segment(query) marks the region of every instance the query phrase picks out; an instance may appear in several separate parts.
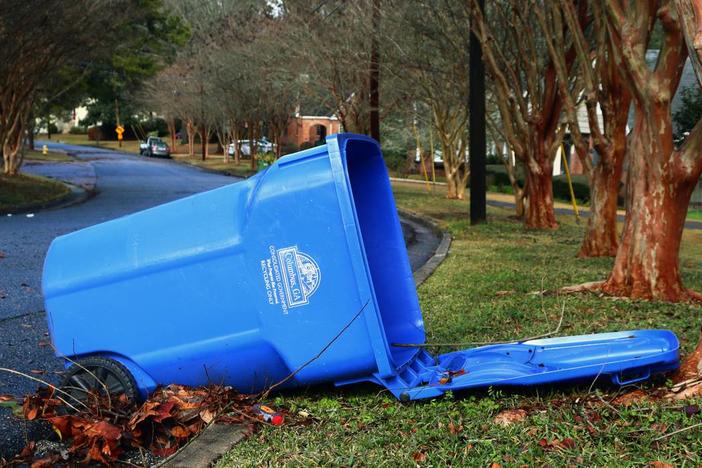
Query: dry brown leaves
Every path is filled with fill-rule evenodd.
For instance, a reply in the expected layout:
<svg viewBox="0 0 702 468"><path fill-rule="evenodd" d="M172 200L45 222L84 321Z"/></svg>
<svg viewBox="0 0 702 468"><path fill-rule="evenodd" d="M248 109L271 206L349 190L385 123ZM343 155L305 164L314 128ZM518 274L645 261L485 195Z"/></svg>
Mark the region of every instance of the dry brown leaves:
<svg viewBox="0 0 702 468"><path fill-rule="evenodd" d="M494 423L502 426L506 426L523 421L527 417L527 412L523 409L508 409L501 412L497 414L493 420Z"/></svg>
<svg viewBox="0 0 702 468"><path fill-rule="evenodd" d="M53 389L45 387L39 389L36 394L25 397L22 407L24 416L27 420L44 420L49 422L60 439L69 443L68 461L58 453L51 453L38 460L34 458L35 444L31 441L20 454L9 462L13 463L30 463L32 467L50 466L58 462L71 463L83 463L98 462L106 465L114 464L125 451L132 449L147 449L157 456L166 457L174 453L207 425L213 422L233 424L246 423L251 431L255 430L256 423L261 422L260 416L253 408L253 396L240 394L230 387L216 386L193 388L177 385L170 385L156 390L150 398L139 407L122 396L110 398L93 394L93 404L70 414L64 403Z"/></svg>

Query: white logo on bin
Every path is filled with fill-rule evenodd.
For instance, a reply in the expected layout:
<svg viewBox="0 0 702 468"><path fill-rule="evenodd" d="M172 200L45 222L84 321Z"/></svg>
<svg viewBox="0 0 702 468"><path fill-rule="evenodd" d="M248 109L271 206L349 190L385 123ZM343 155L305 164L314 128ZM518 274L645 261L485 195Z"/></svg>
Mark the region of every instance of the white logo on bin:
<svg viewBox="0 0 702 468"><path fill-rule="evenodd" d="M288 307L294 307L307 304L310 296L312 296L319 286L321 275L319 267L312 257L297 250L297 246L292 246L286 248L278 249L277 252L287 299Z"/></svg>

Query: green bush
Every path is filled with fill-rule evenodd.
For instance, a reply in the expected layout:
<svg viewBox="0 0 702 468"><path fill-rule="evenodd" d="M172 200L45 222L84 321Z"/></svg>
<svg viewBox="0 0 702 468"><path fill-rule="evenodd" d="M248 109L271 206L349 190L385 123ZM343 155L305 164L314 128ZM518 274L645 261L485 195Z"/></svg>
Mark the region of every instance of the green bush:
<svg viewBox="0 0 702 468"><path fill-rule="evenodd" d="M162 118L152 118L154 119L149 119L141 123L142 130L145 134L155 136L162 137L168 135L168 126L166 121Z"/></svg>
<svg viewBox="0 0 702 468"><path fill-rule="evenodd" d="M487 186L494 187L496 192L511 193L512 189L507 172L504 165L487 165ZM576 199L580 202L585 202L589 201L590 192L587 177L583 175L572 175L572 181L573 189ZM570 201L571 197L566 174L553 177L553 192L554 198L561 200ZM524 183L524 173L521 167L516 168L518 182L522 187Z"/></svg>
<svg viewBox="0 0 702 468"><path fill-rule="evenodd" d="M87 134L87 129L86 127L76 126L72 126L69 130L69 134L82 135Z"/></svg>
<svg viewBox="0 0 702 468"><path fill-rule="evenodd" d="M59 130L56 124L52 122L48 124L48 132L52 134L56 134L59 133Z"/></svg>
<svg viewBox="0 0 702 468"><path fill-rule="evenodd" d="M285 155L290 154L297 152L300 148L294 143L287 143L281 146L281 155Z"/></svg>
<svg viewBox="0 0 702 468"><path fill-rule="evenodd" d="M383 156L386 165L391 171L403 174L407 171L407 155L405 151L399 150L383 150Z"/></svg>

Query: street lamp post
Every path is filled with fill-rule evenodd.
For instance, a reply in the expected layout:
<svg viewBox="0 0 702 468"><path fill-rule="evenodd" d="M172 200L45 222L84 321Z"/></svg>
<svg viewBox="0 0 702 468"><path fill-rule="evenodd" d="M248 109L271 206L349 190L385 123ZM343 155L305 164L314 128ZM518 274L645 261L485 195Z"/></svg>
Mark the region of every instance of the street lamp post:
<svg viewBox="0 0 702 468"><path fill-rule="evenodd" d="M471 224L476 224L486 222L486 139L485 106L485 71L481 48L477 35L473 31L473 27L471 26L470 42L469 75L469 157L470 179L470 218ZM477 0L478 7L485 15L484 0Z"/></svg>

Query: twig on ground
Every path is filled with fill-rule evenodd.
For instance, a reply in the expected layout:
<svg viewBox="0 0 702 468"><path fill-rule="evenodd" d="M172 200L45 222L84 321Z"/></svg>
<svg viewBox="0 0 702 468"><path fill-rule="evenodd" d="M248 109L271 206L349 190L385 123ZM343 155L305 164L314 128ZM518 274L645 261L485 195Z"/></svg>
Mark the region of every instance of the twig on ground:
<svg viewBox="0 0 702 468"><path fill-rule="evenodd" d="M559 291L566 294L570 294L584 292L591 292L599 290L605 282L603 281L595 281L593 282L588 282L577 285L562 287Z"/></svg>
<svg viewBox="0 0 702 468"><path fill-rule="evenodd" d="M86 408L89 407L84 403L68 393L50 383L38 378L32 376L28 374L12 369L4 368L0 368L0 372L4 372L24 377L29 379L43 384L57 392L59 392L69 397L82 405ZM54 396L72 409L77 412L79 411L76 407L69 403L65 400L57 395Z"/></svg>
<svg viewBox="0 0 702 468"><path fill-rule="evenodd" d="M587 393L590 394L596 382L599 378L605 366L605 364L603 364L598 372L598 373L593 380L589 388Z"/></svg>
<svg viewBox="0 0 702 468"><path fill-rule="evenodd" d="M300 366L284 378L269 387L260 395L259 400L265 399L270 393L274 389L282 385L291 379L306 367L316 360L320 358L324 352L325 352L332 346L363 312L371 300L369 298L362 307L328 343L314 356Z"/></svg>
<svg viewBox="0 0 702 468"><path fill-rule="evenodd" d="M390 345L396 347L413 348L440 347L443 346L451 347L474 346L501 344L523 343L529 341L545 338L559 333L563 322L565 310L565 300L564 300L559 321L557 326L553 331L538 335L515 340L501 341L470 342L450 343L435 342L429 343L393 343Z"/></svg>
<svg viewBox="0 0 702 468"><path fill-rule="evenodd" d="M698 427L702 427L702 423L698 423L669 433L652 440L655 441L659 441L670 437L677 434L693 429Z"/></svg>

